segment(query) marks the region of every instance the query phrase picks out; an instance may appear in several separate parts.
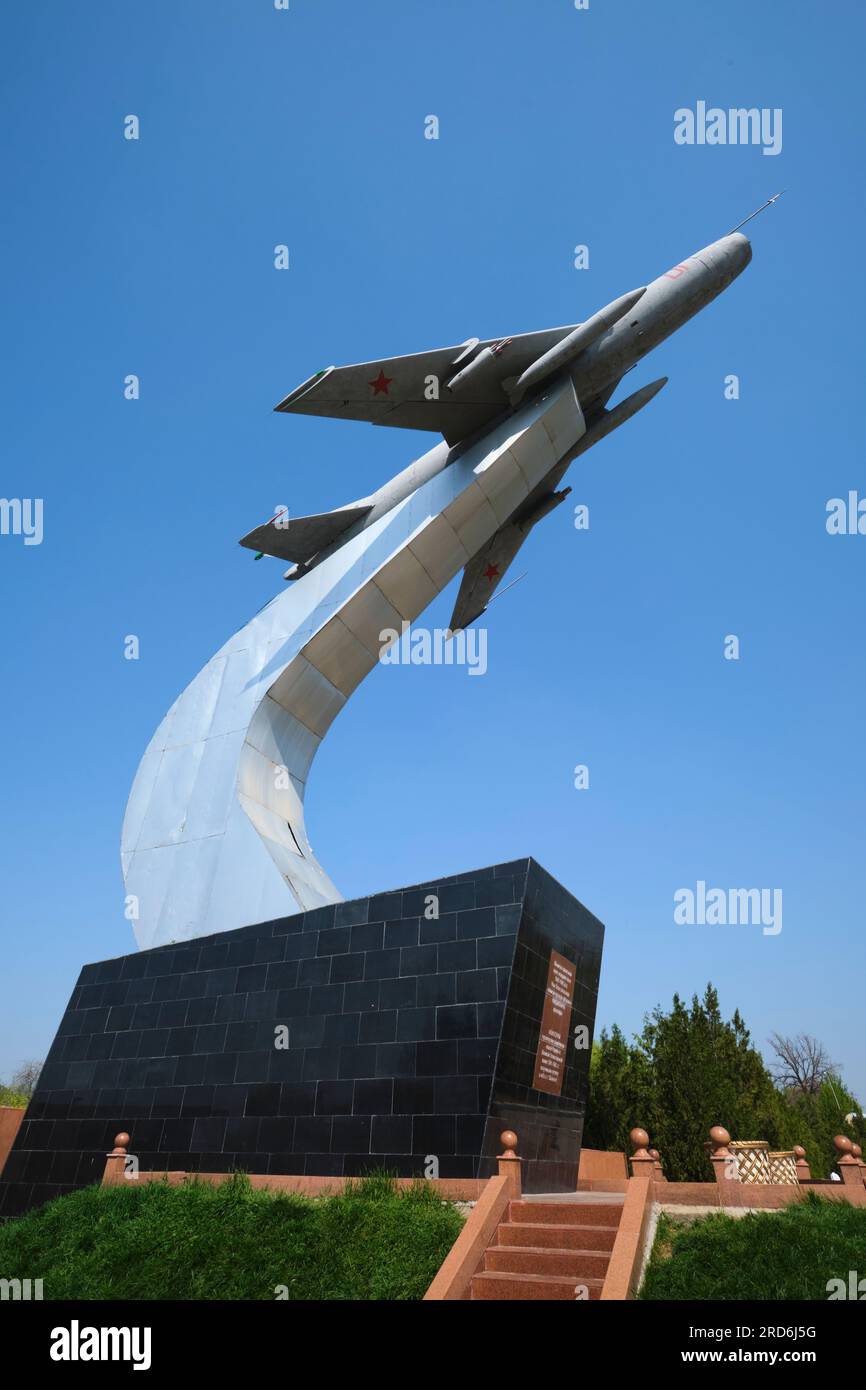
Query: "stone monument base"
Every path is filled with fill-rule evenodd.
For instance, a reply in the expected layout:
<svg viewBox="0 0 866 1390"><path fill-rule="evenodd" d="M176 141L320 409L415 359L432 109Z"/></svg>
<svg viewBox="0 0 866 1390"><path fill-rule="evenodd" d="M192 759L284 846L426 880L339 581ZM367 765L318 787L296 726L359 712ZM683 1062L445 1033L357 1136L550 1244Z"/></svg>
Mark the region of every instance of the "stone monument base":
<svg viewBox="0 0 866 1390"><path fill-rule="evenodd" d="M140 1169L354 1176L381 1167L402 1176L490 1177L504 1128L518 1132L525 1192L572 1191L576 1189L604 930L602 924L532 859L522 860L84 966L0 1180L0 1217L8 1217L100 1179L116 1133L127 1130Z"/></svg>

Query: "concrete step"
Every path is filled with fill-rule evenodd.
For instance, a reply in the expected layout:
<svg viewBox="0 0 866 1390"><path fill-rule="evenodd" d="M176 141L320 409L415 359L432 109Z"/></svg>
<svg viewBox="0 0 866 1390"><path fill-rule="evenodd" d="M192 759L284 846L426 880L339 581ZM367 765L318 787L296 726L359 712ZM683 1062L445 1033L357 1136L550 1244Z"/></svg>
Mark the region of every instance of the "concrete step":
<svg viewBox="0 0 866 1390"><path fill-rule="evenodd" d="M554 1224L598 1225L608 1227L617 1227L622 1215L622 1204L612 1203L542 1202L529 1200L511 1201L509 1208L509 1221Z"/></svg>
<svg viewBox="0 0 866 1390"><path fill-rule="evenodd" d="M471 1299L489 1301L498 1300L573 1301L577 1299L576 1285L585 1286L591 1301L600 1298L602 1279L579 1280L557 1276L524 1274L484 1271L474 1276L471 1285Z"/></svg>
<svg viewBox="0 0 866 1390"><path fill-rule="evenodd" d="M485 1253L483 1270L496 1272L560 1276L578 1282L604 1278L608 1267L610 1257L608 1252L564 1249L554 1249L544 1246L491 1246Z"/></svg>
<svg viewBox="0 0 866 1390"><path fill-rule="evenodd" d="M617 1234L616 1225L608 1227L586 1225L527 1222L502 1222L497 1229L497 1245L502 1246L538 1247L605 1252L611 1251Z"/></svg>

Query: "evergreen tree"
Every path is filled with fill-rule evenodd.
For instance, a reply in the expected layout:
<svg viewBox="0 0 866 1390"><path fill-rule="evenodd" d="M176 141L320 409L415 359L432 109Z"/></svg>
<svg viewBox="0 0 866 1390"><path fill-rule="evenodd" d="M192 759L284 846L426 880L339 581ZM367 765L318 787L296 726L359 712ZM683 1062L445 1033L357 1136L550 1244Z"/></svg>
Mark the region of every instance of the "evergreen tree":
<svg viewBox="0 0 866 1390"><path fill-rule="evenodd" d="M765 1139L773 1150L805 1146L813 1177L827 1177L835 1159L832 1136L843 1132L866 1149L866 1127L861 1118L847 1126L845 1114L860 1114L860 1105L836 1077L828 1077L811 1096L778 1088L738 1011L727 1022L722 1016L716 990L708 983L702 999L695 995L688 1007L676 994L668 1013L657 1006L645 1019L642 1032L629 1043L618 1027L602 1032L590 1059L590 1094L583 1139L585 1147L629 1151L628 1133L636 1124L648 1130L652 1146L660 1150L665 1177L673 1181L711 1181L714 1175L704 1146L712 1125L723 1125L736 1140Z"/></svg>

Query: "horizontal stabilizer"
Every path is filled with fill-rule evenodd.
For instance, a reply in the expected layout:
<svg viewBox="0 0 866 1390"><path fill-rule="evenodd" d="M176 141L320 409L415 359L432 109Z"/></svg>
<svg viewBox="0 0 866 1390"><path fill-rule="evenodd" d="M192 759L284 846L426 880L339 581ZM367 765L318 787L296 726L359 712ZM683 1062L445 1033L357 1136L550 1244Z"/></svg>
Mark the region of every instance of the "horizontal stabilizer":
<svg viewBox="0 0 866 1390"><path fill-rule="evenodd" d="M350 506L322 514L293 518L281 512L240 539L239 545L276 558L301 564L309 560L336 540L356 522L366 516L372 510L372 504Z"/></svg>

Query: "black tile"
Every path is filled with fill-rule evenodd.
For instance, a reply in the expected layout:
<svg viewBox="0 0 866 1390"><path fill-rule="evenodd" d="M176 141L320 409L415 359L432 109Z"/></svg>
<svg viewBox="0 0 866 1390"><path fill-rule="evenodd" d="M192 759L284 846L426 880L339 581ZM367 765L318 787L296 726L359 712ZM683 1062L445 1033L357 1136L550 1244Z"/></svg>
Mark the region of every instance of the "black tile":
<svg viewBox="0 0 866 1390"><path fill-rule="evenodd" d="M377 981L360 981L359 983L346 984L344 996L344 1008L346 1012L364 1012L369 1009L379 1008L381 984ZM396 1003L390 1007L397 1007Z"/></svg>
<svg viewBox="0 0 866 1390"><path fill-rule="evenodd" d="M497 1001L497 984L496 973L494 969L480 969L473 971L464 971L457 974L457 1003Z"/></svg>
<svg viewBox="0 0 866 1390"><path fill-rule="evenodd" d="M330 982L336 983L352 982L362 980L364 973L364 953L335 955L330 961Z"/></svg>
<svg viewBox="0 0 866 1390"><path fill-rule="evenodd" d="M308 1153L315 1150L326 1151L330 1149L332 1124L346 1117L302 1116L295 1120L293 1148L296 1152Z"/></svg>
<svg viewBox="0 0 866 1390"><path fill-rule="evenodd" d="M309 1014L324 1014L339 1013L343 1011L345 987L340 983L310 988Z"/></svg>
<svg viewBox="0 0 866 1390"><path fill-rule="evenodd" d="M379 989L379 1005L381 1009L401 1009L415 1007L417 1002L417 982L415 978L405 977L400 979L386 980L381 981Z"/></svg>
<svg viewBox="0 0 866 1390"><path fill-rule="evenodd" d="M384 945L385 949L400 947L417 947L419 943L419 923L417 918L410 918L402 920L385 921L385 928Z"/></svg>
<svg viewBox="0 0 866 1390"><path fill-rule="evenodd" d="M271 1052L263 1051L250 1051L237 1054L237 1058L234 1078L235 1084L248 1083L261 1083L265 1077L270 1077Z"/></svg>
<svg viewBox="0 0 866 1390"><path fill-rule="evenodd" d="M316 1082L292 1082L282 1084L279 1108L279 1114L293 1116L312 1115L314 1111L316 1098Z"/></svg>
<svg viewBox="0 0 866 1390"><path fill-rule="evenodd" d="M281 1104L281 1085L274 1083L267 1083L250 1086L245 1109L245 1116L275 1116L280 1112Z"/></svg>
<svg viewBox="0 0 866 1390"><path fill-rule="evenodd" d="M242 1155L247 1155L257 1152L261 1119L245 1116L240 1118L229 1118L226 1122L224 1145L225 1151Z"/></svg>
<svg viewBox="0 0 866 1390"><path fill-rule="evenodd" d="M352 1079L376 1076L377 1047L373 1045L352 1045L340 1047L339 1073L340 1079Z"/></svg>
<svg viewBox="0 0 866 1390"><path fill-rule="evenodd" d="M366 953L365 962L365 980L385 980L392 979L400 975L400 960L401 952L399 947L387 950L371 950Z"/></svg>
<svg viewBox="0 0 866 1390"><path fill-rule="evenodd" d="M420 1042L417 1049L417 1076L454 1076L457 1072L457 1041Z"/></svg>
<svg viewBox="0 0 866 1390"><path fill-rule="evenodd" d="M359 1039L360 1043L394 1042L397 1035L397 1010L372 1010L360 1016Z"/></svg>
<svg viewBox="0 0 866 1390"><path fill-rule="evenodd" d="M401 950L399 975L404 976L421 976L435 974L438 968L437 945L430 944L421 946L405 947Z"/></svg>
<svg viewBox="0 0 866 1390"><path fill-rule="evenodd" d="M332 1121L331 1146L332 1151L344 1153L361 1150L368 1151L370 1146L370 1137L371 1121L370 1116L352 1115L354 1116L335 1116Z"/></svg>
<svg viewBox="0 0 866 1390"><path fill-rule="evenodd" d="M346 926L318 932L317 943L317 956L330 956L350 952L351 927Z"/></svg>
<svg viewBox="0 0 866 1390"><path fill-rule="evenodd" d="M327 1015L324 1019L324 1026L323 1043L328 1044L356 1044L360 1041L366 1041L370 1039L360 1039L360 1014L344 1014Z"/></svg>
<svg viewBox="0 0 866 1390"><path fill-rule="evenodd" d="M351 1080L330 1080L319 1082L316 1090L315 1111L316 1115L343 1115L352 1113L354 1088L357 1083Z"/></svg>
<svg viewBox="0 0 866 1390"><path fill-rule="evenodd" d="M311 957L297 960L298 973L297 982L299 987L310 985L327 985L331 979L331 957Z"/></svg>
<svg viewBox="0 0 866 1390"><path fill-rule="evenodd" d="M454 971L458 972L475 969L477 965L477 957L476 942L471 940L441 944L438 948L438 970L442 972Z"/></svg>
<svg viewBox="0 0 866 1390"><path fill-rule="evenodd" d="M424 1007L456 1003L456 976L453 972L444 974L426 975L419 978L417 982L416 1002L419 1007Z"/></svg>
<svg viewBox="0 0 866 1390"><path fill-rule="evenodd" d="M447 913L435 919L420 919L420 944L437 944L455 941L457 937L457 913Z"/></svg>
<svg viewBox="0 0 866 1390"><path fill-rule="evenodd" d="M414 1043L397 1042L389 1044L379 1044L376 1048L376 1059L375 1076L380 1077L391 1077L398 1078L414 1076L416 1071L416 1047Z"/></svg>
<svg viewBox="0 0 866 1390"><path fill-rule="evenodd" d="M354 1081L354 1093L352 1109L355 1114L369 1114L392 1113L394 1080L389 1079L359 1080Z"/></svg>
<svg viewBox="0 0 866 1390"><path fill-rule="evenodd" d="M220 1118L201 1118L194 1121L190 1146L192 1150L221 1152L227 1123L226 1119Z"/></svg>
<svg viewBox="0 0 866 1390"><path fill-rule="evenodd" d="M456 1153L456 1116L422 1116L416 1115L413 1122L412 1152L425 1155L438 1156Z"/></svg>
<svg viewBox="0 0 866 1390"><path fill-rule="evenodd" d="M452 1006L442 1006L437 1009L437 1039L451 1039L468 1038L477 1036L477 1006L473 1004L463 1004Z"/></svg>
<svg viewBox="0 0 866 1390"><path fill-rule="evenodd" d="M435 1007L417 1008L402 1009L398 1012L397 1025L397 1041L404 1042L413 1042L432 1041L437 1037L437 1011Z"/></svg>
<svg viewBox="0 0 866 1390"><path fill-rule="evenodd" d="M388 1154L407 1153L412 1152L412 1119L408 1116L374 1115L372 1121L370 1143L371 1152Z"/></svg>

